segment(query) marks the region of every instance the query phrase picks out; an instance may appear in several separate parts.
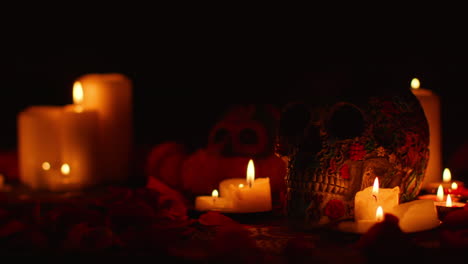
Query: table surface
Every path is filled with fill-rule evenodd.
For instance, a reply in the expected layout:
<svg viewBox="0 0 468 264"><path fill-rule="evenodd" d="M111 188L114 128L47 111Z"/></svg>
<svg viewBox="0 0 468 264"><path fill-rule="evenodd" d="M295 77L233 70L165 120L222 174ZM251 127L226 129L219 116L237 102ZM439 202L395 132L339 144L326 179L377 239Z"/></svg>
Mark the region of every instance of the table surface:
<svg viewBox="0 0 468 264"><path fill-rule="evenodd" d="M404 234L404 239L410 246L399 252L399 240L388 241L389 248L380 252L378 247L374 253L353 247L363 239L363 235L343 232L332 227L324 227L304 230L292 223L279 211L251 214L220 214L222 221L203 225L202 216L207 216L206 212L199 212L188 208L187 214L183 221L176 219L162 223L159 218L151 218L157 219L159 226L155 227L152 222L147 228L133 225L147 216L141 216L138 210L129 212L141 218L128 220L133 231L141 230L144 238L145 242L154 246L137 248L142 245L137 243L131 248L124 246L110 246L102 250L74 251L60 251L62 241L39 250L34 248L36 242L30 242L37 238L28 237L26 245L21 246L19 250L11 247L11 241L18 238L20 233L26 233L25 229L9 235L2 235L2 231L8 223L2 215L2 210L9 212L27 212L32 214L38 207L42 216L60 206L66 204L76 204L78 200L87 209L94 210L91 205L106 192L99 190L92 192L74 192L63 193L33 192L25 187L15 186L2 193L0 212L0 250L3 255L34 256L55 256L57 260L63 261L63 257L76 256L102 256L119 259L124 257L163 256L171 261L191 263L233 263L237 261L244 262L249 259L256 259L261 263L312 263L305 261L333 263L370 263L376 258L399 258L410 255L418 257L425 263L434 263L460 258L458 249L446 248L441 245L439 227L421 232ZM44 225L36 223L32 225L36 231ZM111 229L113 234L122 235L119 230ZM10 222L15 219L10 213ZM148 239L147 234L153 234L152 238ZM136 240L142 238L135 234ZM57 228L57 222L52 225Z"/></svg>

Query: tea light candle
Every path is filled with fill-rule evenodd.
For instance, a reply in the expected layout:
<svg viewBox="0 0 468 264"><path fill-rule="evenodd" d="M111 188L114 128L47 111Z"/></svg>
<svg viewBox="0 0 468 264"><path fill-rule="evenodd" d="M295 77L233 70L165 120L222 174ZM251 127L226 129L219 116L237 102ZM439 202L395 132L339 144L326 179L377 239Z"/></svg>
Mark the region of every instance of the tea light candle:
<svg viewBox="0 0 468 264"><path fill-rule="evenodd" d="M356 221L363 220L371 220L375 219L376 210L380 205L383 210L383 214L387 212L399 203L399 187L397 186L393 188L379 188L379 184L378 177L376 177L373 186L368 187L363 190L356 193L354 203L354 212Z"/></svg>
<svg viewBox="0 0 468 264"><path fill-rule="evenodd" d="M418 197L419 200L424 200L426 199L435 201L438 206L446 201L446 198L443 186L441 185L443 184L439 184L439 188L438 186L436 195L432 194L423 195L419 196ZM458 198L454 198L456 197L450 199L457 201L458 201Z"/></svg>
<svg viewBox="0 0 468 264"><path fill-rule="evenodd" d="M247 175L245 179L237 178L228 179L221 181L219 186L220 190L220 195L232 203L231 212L244 213L272 211L271 191L269 178L261 178L255 179L255 170L253 160L250 159L247 168Z"/></svg>
<svg viewBox="0 0 468 264"><path fill-rule="evenodd" d="M225 198L219 197L219 194L217 190L213 190L213 191L211 196L200 196L196 197L195 204L195 209L199 211L221 210L228 207L229 203L228 202Z"/></svg>
<svg viewBox="0 0 468 264"><path fill-rule="evenodd" d="M448 168L444 168L443 174L442 181L438 181L432 182L426 184L426 189L427 191L432 192L438 188L439 186L443 186L441 187L448 192L453 189L455 189L455 190L464 186L463 182L460 181L452 180L452 176L450 171Z"/></svg>

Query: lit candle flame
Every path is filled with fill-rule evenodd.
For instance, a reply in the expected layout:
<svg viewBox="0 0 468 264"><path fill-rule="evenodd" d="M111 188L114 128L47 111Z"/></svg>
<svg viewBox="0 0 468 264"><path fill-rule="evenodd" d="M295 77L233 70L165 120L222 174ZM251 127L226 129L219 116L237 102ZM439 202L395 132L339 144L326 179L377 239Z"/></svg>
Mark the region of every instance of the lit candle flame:
<svg viewBox="0 0 468 264"><path fill-rule="evenodd" d="M240 188L244 188L244 184L239 184L238 188L239 187Z"/></svg>
<svg viewBox="0 0 468 264"><path fill-rule="evenodd" d="M255 178L255 173L254 164L252 159L250 159L247 168L247 176L246 180L249 187L251 188L254 182Z"/></svg>
<svg viewBox="0 0 468 264"><path fill-rule="evenodd" d="M446 206L448 207L452 207L452 200L450 194L447 195Z"/></svg>
<svg viewBox="0 0 468 264"><path fill-rule="evenodd" d="M451 189L453 190L457 190L458 188L458 184L455 182L454 181L451 185Z"/></svg>
<svg viewBox="0 0 468 264"><path fill-rule="evenodd" d="M437 201L443 201L444 197L444 191L442 185L439 185L437 192Z"/></svg>
<svg viewBox="0 0 468 264"><path fill-rule="evenodd" d="M83 94L83 88L81 82L78 81L74 83L73 90L73 101L76 106L75 108L77 112L81 112L83 110L81 104L82 104L84 95Z"/></svg>
<svg viewBox="0 0 468 264"><path fill-rule="evenodd" d="M50 170L51 166L49 162L43 162L42 165L42 169L46 171Z"/></svg>
<svg viewBox="0 0 468 264"><path fill-rule="evenodd" d="M215 188L212 192L212 197L216 198L219 197L219 194L217 190Z"/></svg>
<svg viewBox="0 0 468 264"><path fill-rule="evenodd" d="M418 78L413 78L411 82L411 88L414 89L419 89L420 87L420 82Z"/></svg>
<svg viewBox="0 0 468 264"><path fill-rule="evenodd" d="M376 196L378 195L379 191L379 184L378 177L376 177L374 181L373 187L372 190L372 194Z"/></svg>
<svg viewBox="0 0 468 264"><path fill-rule="evenodd" d="M63 175L69 175L70 171L70 166L66 163L64 163L61 167L61 171Z"/></svg>
<svg viewBox="0 0 468 264"><path fill-rule="evenodd" d="M383 210L381 206L378 206L376 212L376 221L379 222L383 221Z"/></svg>
<svg viewBox="0 0 468 264"><path fill-rule="evenodd" d="M445 168L443 172L443 182L450 182L451 180L451 174L449 169L447 168Z"/></svg>

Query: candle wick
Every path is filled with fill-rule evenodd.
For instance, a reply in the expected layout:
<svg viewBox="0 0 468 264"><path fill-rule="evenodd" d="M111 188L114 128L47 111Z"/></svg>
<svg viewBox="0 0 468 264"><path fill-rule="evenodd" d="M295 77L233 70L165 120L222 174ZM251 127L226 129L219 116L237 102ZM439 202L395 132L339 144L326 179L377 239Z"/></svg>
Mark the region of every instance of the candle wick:
<svg viewBox="0 0 468 264"><path fill-rule="evenodd" d="M377 203L378 200L377 195L373 194L374 195L372 195Z"/></svg>

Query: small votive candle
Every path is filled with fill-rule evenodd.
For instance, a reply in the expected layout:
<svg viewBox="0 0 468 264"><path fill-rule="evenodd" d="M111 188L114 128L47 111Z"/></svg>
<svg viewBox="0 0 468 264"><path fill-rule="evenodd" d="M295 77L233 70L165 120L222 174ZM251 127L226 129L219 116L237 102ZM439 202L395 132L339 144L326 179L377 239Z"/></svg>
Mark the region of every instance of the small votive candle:
<svg viewBox="0 0 468 264"><path fill-rule="evenodd" d="M211 196L200 196L196 197L195 204L195 209L199 211L207 211L220 210L226 207L228 203L229 202L225 199L219 196L218 190L214 189Z"/></svg>

